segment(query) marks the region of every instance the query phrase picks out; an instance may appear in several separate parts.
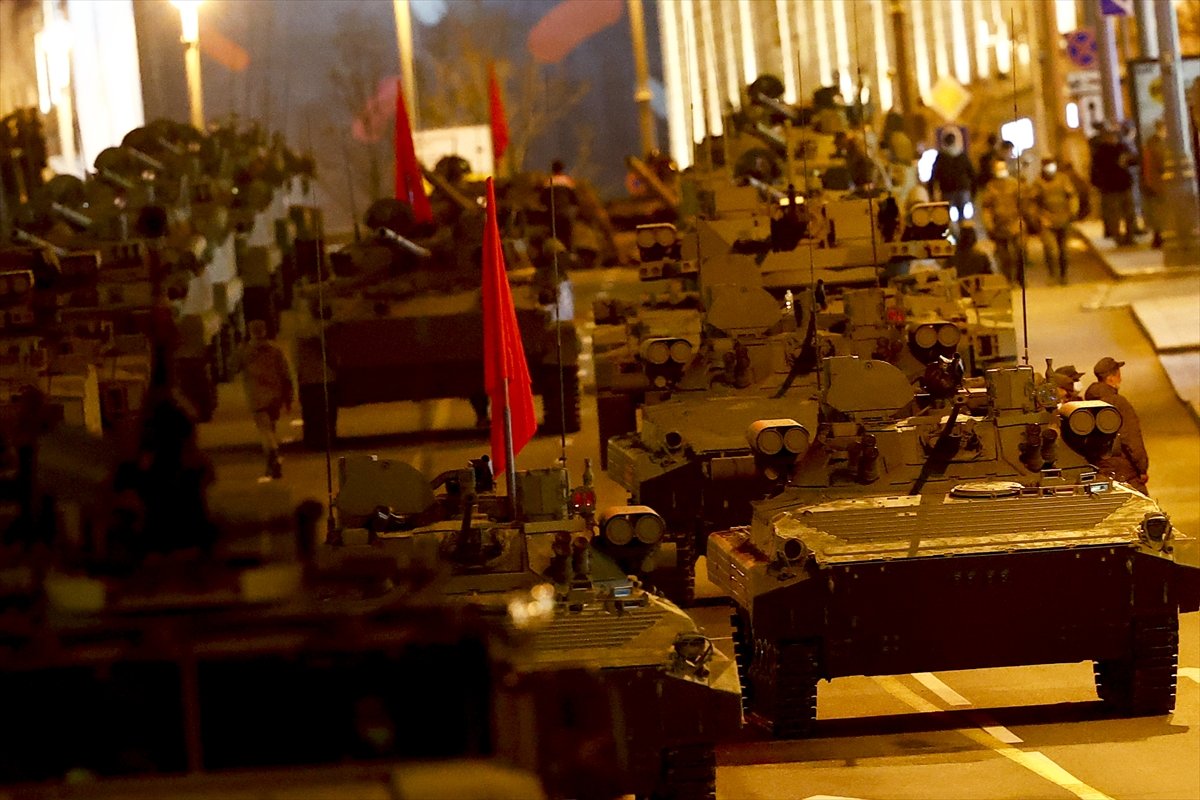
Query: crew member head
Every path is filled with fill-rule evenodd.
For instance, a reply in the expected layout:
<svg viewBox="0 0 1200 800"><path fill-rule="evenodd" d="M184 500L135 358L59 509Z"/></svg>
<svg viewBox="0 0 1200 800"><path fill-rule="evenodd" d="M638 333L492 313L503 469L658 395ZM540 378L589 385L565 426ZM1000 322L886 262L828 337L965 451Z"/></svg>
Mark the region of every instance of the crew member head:
<svg viewBox="0 0 1200 800"><path fill-rule="evenodd" d="M1126 363L1107 356L1098 361L1094 367L1094 372L1098 380L1115 388L1120 386L1121 382L1121 374L1120 369Z"/></svg>

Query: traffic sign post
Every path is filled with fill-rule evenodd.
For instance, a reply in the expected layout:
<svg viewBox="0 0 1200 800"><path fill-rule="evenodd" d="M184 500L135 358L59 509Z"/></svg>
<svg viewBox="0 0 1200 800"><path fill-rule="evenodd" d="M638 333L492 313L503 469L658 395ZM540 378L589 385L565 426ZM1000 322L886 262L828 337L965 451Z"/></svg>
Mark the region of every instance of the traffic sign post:
<svg viewBox="0 0 1200 800"><path fill-rule="evenodd" d="M1105 16L1133 16L1133 0L1100 0L1100 4L1101 14Z"/></svg>
<svg viewBox="0 0 1200 800"><path fill-rule="evenodd" d="M1079 29L1065 34L1067 56L1073 67L1080 69L1095 69L1098 64L1097 42L1094 32L1090 29Z"/></svg>

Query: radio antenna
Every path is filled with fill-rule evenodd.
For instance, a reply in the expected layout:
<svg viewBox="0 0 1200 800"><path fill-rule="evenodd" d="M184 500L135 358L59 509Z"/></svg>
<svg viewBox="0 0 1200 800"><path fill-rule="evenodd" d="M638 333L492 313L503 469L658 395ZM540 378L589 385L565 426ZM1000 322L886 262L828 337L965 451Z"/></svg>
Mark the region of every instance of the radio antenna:
<svg viewBox="0 0 1200 800"><path fill-rule="evenodd" d="M879 261L877 229L877 215L874 184L876 178L881 178L890 190L890 180L885 172L877 167L876 155L867 136L866 110L862 101L863 81L861 42L857 4L855 3L853 13L855 44L855 95L853 107L857 109L859 120L859 129L865 156L870 163L872 174L872 197L867 197L871 230L872 259L877 288L882 286L882 271Z"/></svg>
<svg viewBox="0 0 1200 800"><path fill-rule="evenodd" d="M1022 358L1025 365L1029 365L1029 349L1027 291L1025 255L1025 231L1024 214L1020 213L1023 207L1021 195L1022 185L1022 156L1017 156L1016 161L1017 199L1018 217L1017 268L1021 292L1023 352ZM1009 65L1012 76L1013 96L1013 119L1018 119L1015 32L1015 10L1010 8L1010 44Z"/></svg>
<svg viewBox="0 0 1200 800"><path fill-rule="evenodd" d="M557 190L553 165L551 165L549 184L550 224L553 279L556 359L558 366L558 377L557 386L559 397L558 409L559 415L560 463L565 467L568 463L566 446L567 414L564 366L562 359L561 302L561 283L559 261L560 243L565 248L569 244L558 242L556 203ZM547 71L545 81L545 97L548 106L550 97L549 71Z"/></svg>

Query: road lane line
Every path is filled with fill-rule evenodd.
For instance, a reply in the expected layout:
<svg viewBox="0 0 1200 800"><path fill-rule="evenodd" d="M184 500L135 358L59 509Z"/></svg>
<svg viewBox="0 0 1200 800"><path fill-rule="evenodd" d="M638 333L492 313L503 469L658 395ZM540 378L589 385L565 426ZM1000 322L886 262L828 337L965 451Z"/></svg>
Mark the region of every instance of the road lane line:
<svg viewBox="0 0 1200 800"><path fill-rule="evenodd" d="M1200 683L1200 668L1194 667L1181 667L1177 670L1180 677L1187 678L1195 682Z"/></svg>
<svg viewBox="0 0 1200 800"><path fill-rule="evenodd" d="M985 729L961 728L955 731L988 749L992 750L1073 794L1081 800L1112 800L1114 799L1078 779L1051 759L1038 751L1022 750L1000 740ZM893 676L879 676L872 679L894 697L915 710L928 713L944 711L914 692Z"/></svg>
<svg viewBox="0 0 1200 800"><path fill-rule="evenodd" d="M1012 732L1004 726L998 725L983 725L981 729L1002 743L1009 744L1018 744L1023 743L1023 739Z"/></svg>
<svg viewBox="0 0 1200 800"><path fill-rule="evenodd" d="M912 676L919 682L948 704L954 706L967 706L972 705L969 701L931 673L925 672L921 673L913 673Z"/></svg>

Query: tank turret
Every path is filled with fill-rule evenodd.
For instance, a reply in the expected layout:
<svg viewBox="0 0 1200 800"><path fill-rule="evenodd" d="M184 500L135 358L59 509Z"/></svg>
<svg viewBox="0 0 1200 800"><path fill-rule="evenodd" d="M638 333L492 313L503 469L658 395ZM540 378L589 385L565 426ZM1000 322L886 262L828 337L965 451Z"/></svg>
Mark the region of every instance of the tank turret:
<svg viewBox="0 0 1200 800"><path fill-rule="evenodd" d="M439 477L436 495L419 473L401 463L360 456L341 460L342 483L337 503L343 552L372 548L415 563L426 562L449 571L448 596L492 615L503 610L543 622L530 632L534 655L520 663L533 674L578 662L597 665L605 688L624 710L629 760L604 779L606 792L711 797L715 778L714 743L737 729L740 717L737 676L731 665L674 605L646 591L622 569L630 560L653 561L671 556L659 550L666 524L651 508L621 507L601 511L594 521L588 511L587 482L571 491L565 468L518 472L515 502L479 488L477 465ZM369 507L402 521L387 531L355 527Z"/></svg>

